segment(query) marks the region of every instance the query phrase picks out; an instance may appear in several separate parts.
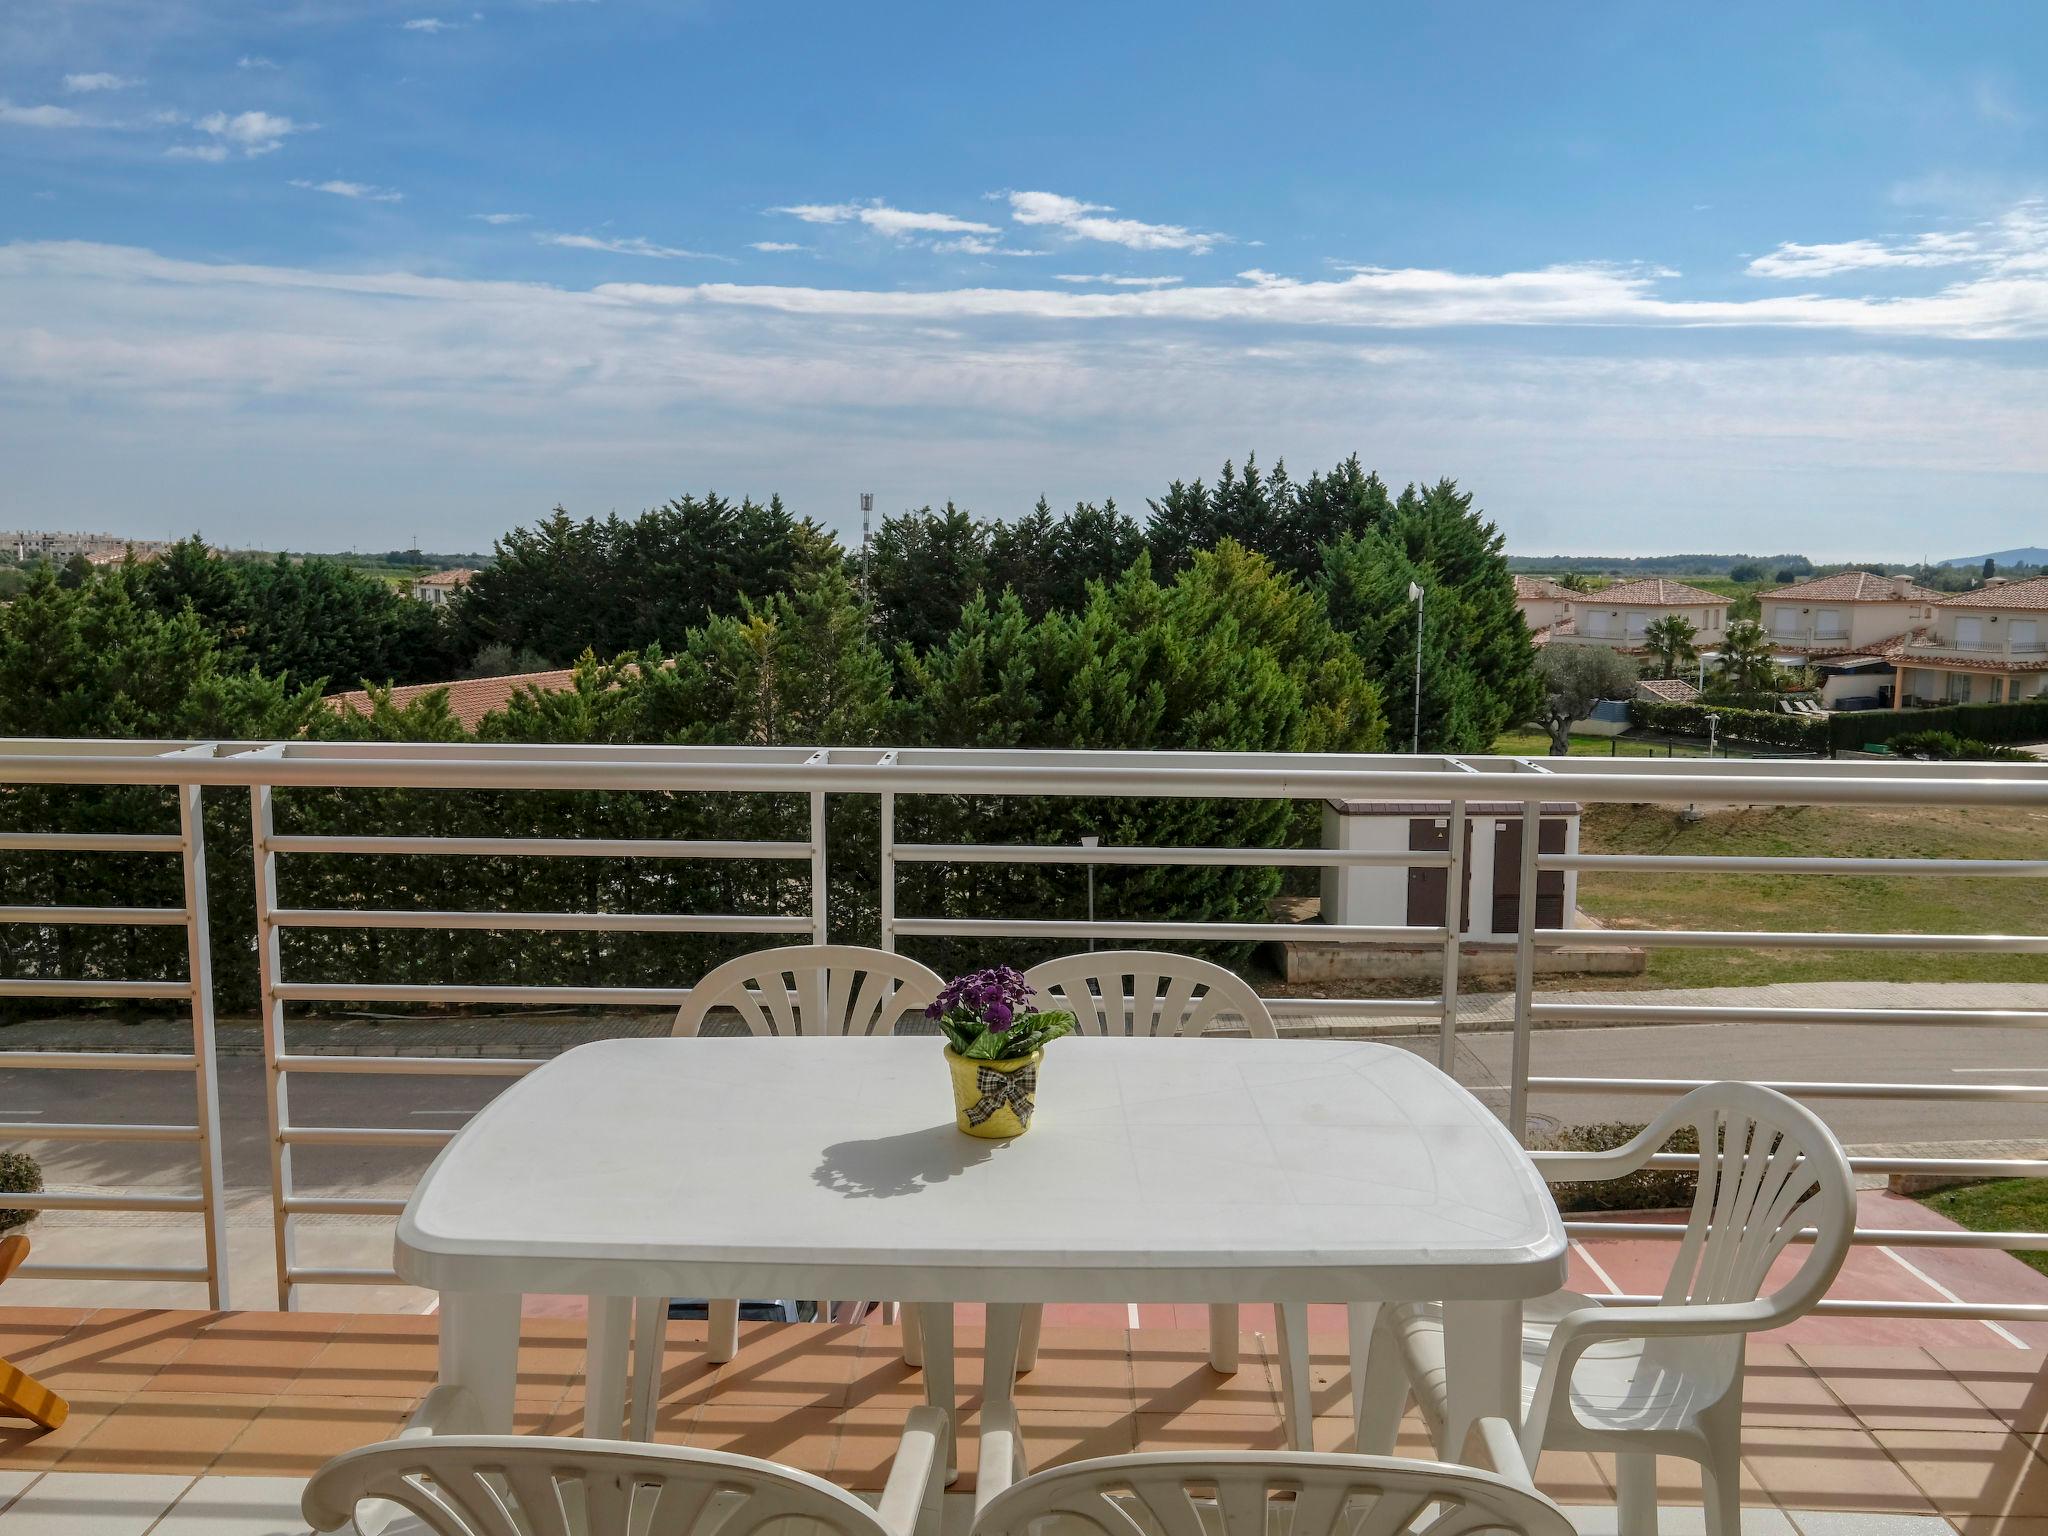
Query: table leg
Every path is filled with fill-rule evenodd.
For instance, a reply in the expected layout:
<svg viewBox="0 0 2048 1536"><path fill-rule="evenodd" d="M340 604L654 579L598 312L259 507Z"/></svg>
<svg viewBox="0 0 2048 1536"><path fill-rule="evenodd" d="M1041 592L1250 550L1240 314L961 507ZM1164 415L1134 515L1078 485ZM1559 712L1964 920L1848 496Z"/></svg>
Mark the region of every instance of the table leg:
<svg viewBox="0 0 2048 1536"><path fill-rule="evenodd" d="M589 1297L584 1437L614 1441L622 1436L624 1425L628 1328L633 1306L633 1298L605 1296Z"/></svg>
<svg viewBox="0 0 2048 1536"><path fill-rule="evenodd" d="M444 1292L441 1299L439 1349L439 1383L464 1388L474 1400L479 1416L480 1434L512 1434L521 1298L520 1294Z"/></svg>
<svg viewBox="0 0 2048 1536"><path fill-rule="evenodd" d="M1275 1304L1283 1402L1283 1417L1289 1448L1296 1451L1312 1451L1312 1410L1309 1350L1308 1312L1306 1303L1282 1302Z"/></svg>
<svg viewBox="0 0 2048 1536"><path fill-rule="evenodd" d="M1022 1342L1026 1308L1022 1304L991 1304L986 1307L986 1324L984 1354L984 1403L990 1403L1012 1399Z"/></svg>
<svg viewBox="0 0 2048 1536"><path fill-rule="evenodd" d="M920 1303L914 1308L922 1351L927 1403L943 1411L947 1420L946 1481L949 1485L958 1478L957 1437L958 1400L955 1387L953 1307L951 1303Z"/></svg>
<svg viewBox="0 0 2048 1536"><path fill-rule="evenodd" d="M1474 1420L1494 1415L1520 1425L1520 1388L1521 1311L1519 1301L1446 1302L1444 1309L1447 1386L1445 1441L1437 1450L1446 1459L1460 1457Z"/></svg>

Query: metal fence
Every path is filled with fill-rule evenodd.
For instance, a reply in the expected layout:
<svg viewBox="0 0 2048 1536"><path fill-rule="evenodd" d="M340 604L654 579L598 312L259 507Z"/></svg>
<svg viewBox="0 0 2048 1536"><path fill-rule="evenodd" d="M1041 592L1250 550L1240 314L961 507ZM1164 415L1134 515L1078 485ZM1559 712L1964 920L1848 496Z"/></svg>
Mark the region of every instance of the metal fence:
<svg viewBox="0 0 2048 1536"><path fill-rule="evenodd" d="M296 1124L291 1113L290 1080L317 1074L511 1077L537 1065L524 1057L294 1054L288 1043L287 1009L313 1002L676 1006L689 988L294 981L284 973L284 932L312 928L740 934L771 942L828 938L827 802L829 796L872 797L879 809L877 894L881 943L968 936L1148 945L1303 938L1296 923L1020 919L998 911L938 917L897 910L904 865L1238 866L1442 868L1460 889L1468 804L1519 802L1527 826L1546 802L1945 807L2048 810L2048 766L1992 764L1411 757L1334 755L320 743L11 742L0 748L0 785L166 785L180 806L179 835L110 837L57 831L5 838L0 849L180 856L187 893L182 908L0 908L7 923L184 923L191 962L186 979L0 980L0 996L189 999L194 1033L191 1054L0 1053L0 1070L145 1069L192 1073L197 1109L193 1126L0 1124L0 1140L104 1139L192 1142L201 1164L198 1195L95 1193L4 1197L5 1203L51 1209L195 1212L205 1223L206 1265L187 1270L44 1264L37 1273L83 1279L193 1279L226 1305L220 1158L200 797L207 788L250 795L256 931L211 940L254 944L258 961L279 1306L289 1307L304 1284L389 1283L390 1271L301 1265L295 1247L302 1217L397 1214L399 1199L306 1193L294 1179L293 1151L306 1146L438 1147L453 1130ZM1603 1005L1537 1001L1537 957L1547 949L1627 946L2048 954L2048 935L1602 930L1538 926L1538 874L1549 871L2024 879L2048 876L2048 861L1544 853L1536 836L1521 836L1507 1123L1526 1136L1531 1094L1678 1096L1695 1080L1535 1075L1530 1058L1537 1025L1580 1023L1987 1025L2026 1031L2048 1026L2048 1010ZM303 855L784 861L809 867L809 910L782 914L288 908L278 900L279 862ZM1125 847L899 841L898 800L924 796L1428 801L1447 812L1446 852L1372 852L1311 848ZM805 797L810 809L807 841L674 841L540 837L286 836L275 831L277 793L310 787L558 792L600 790ZM1271 999L1276 1016L1435 1017L1440 1064L1455 1063L1462 936L1450 926L1321 925L1311 930L1318 943L1439 948L1436 990L1420 998ZM1768 1085L1816 1105L1850 1099L2027 1104L2048 1103L2048 1085L1828 1081ZM1885 1301L1836 1296L1822 1305L1836 1313L2048 1321L2048 1305ZM2048 1159L1856 1158L1859 1172L2043 1177ZM2045 1233L1861 1229L1858 1243L2003 1249L2048 1248ZM1676 1237L1673 1223L1569 1221L1573 1236Z"/></svg>

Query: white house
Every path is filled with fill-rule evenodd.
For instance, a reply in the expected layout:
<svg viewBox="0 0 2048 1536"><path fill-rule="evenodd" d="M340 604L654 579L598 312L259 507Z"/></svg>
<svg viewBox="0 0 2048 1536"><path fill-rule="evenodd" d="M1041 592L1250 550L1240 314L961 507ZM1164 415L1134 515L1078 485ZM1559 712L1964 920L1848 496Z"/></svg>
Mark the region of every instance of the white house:
<svg viewBox="0 0 2048 1536"><path fill-rule="evenodd" d="M1876 652L1907 639L1913 631L1934 621L1933 609L1943 594L1918 586L1905 576L1882 576L1862 571L1848 571L1820 579L1800 582L1761 595L1762 618L1767 638L1775 649L1811 657Z"/></svg>
<svg viewBox="0 0 2048 1536"><path fill-rule="evenodd" d="M1693 625L1695 646L1716 646L1726 637L1727 598L1668 578L1651 578L1621 583L1594 592L1576 595L1570 631L1553 630L1554 637L1605 644L1628 653L1643 650L1647 628L1662 619L1677 615Z"/></svg>
<svg viewBox="0 0 2048 1536"><path fill-rule="evenodd" d="M1932 604L1933 623L1929 632L1908 639L1888 654L1897 671L1892 705L2000 702L2035 697L2048 685L2048 576L2013 583L1994 576L1978 589L1944 598Z"/></svg>
<svg viewBox="0 0 2048 1536"><path fill-rule="evenodd" d="M1517 606L1532 636L1542 643L1573 611L1573 605L1579 595L1556 583L1538 577L1516 574L1513 578Z"/></svg>
<svg viewBox="0 0 2048 1536"><path fill-rule="evenodd" d="M452 600L456 592L467 586L476 573L473 569L457 568L437 572L417 579L411 585L411 597L433 606L444 606Z"/></svg>

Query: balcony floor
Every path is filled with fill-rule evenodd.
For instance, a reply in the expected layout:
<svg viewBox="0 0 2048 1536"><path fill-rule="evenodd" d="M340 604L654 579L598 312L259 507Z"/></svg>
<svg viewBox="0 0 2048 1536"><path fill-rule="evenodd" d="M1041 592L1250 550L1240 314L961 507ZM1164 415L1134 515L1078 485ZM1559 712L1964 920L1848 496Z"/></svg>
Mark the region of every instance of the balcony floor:
<svg viewBox="0 0 2048 1536"><path fill-rule="evenodd" d="M73 1417L55 1434L0 1428L0 1536L281 1536L303 1530L293 1519L298 1482L336 1452L394 1433L434 1378L436 1319L427 1315L0 1309L0 1352L71 1397ZM2048 1388L2041 1353L1985 1337L1985 1347L1884 1347L1762 1338L1752 1344L1746 1439L1748 1527L1787 1536L1968 1532L1972 1536L2048 1536ZM748 1325L739 1359L717 1368L701 1360L702 1324L673 1323L658 1429L659 1438L783 1460L862 1491L879 1487L905 1407L920 1399L921 1375L903 1366L895 1327ZM1038 1367L1016 1392L1037 1463L1140 1449L1277 1447L1282 1441L1277 1374L1266 1333L1247 1332L1243 1372L1227 1379L1208 1370L1204 1329L1064 1326L1049 1320ZM580 1319L531 1315L525 1326L517 1427L526 1433L580 1433L583 1355ZM1540 1483L1591 1530L1612 1529L1612 1469L1605 1458L1551 1453L1539 1468ZM1349 1448L1349 1401L1341 1332L1315 1336L1316 1445ZM966 1413L961 1489L972 1487L980 1331L962 1319L960 1373ZM1697 1482L1686 1464L1661 1463L1672 1504L1697 1503ZM1421 1455L1424 1441L1411 1421L1402 1450Z"/></svg>

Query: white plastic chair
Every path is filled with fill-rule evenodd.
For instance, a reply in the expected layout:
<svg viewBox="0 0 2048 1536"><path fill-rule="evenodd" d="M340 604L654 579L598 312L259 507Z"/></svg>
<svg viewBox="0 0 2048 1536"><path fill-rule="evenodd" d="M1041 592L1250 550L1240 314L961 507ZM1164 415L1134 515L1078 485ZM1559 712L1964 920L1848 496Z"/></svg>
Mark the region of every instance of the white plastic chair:
<svg viewBox="0 0 2048 1536"><path fill-rule="evenodd" d="M1270 1013L1250 985L1222 966L1184 955L1149 951L1094 951L1054 959L1028 969L1024 979L1039 995L1039 1007L1072 1011L1080 1034L1100 1036L1182 1036L1202 1034L1219 1021L1238 1018L1252 1037L1277 1038L1277 1031ZM1239 1307L1226 1303L1210 1306L1210 1359L1212 1368L1226 1375L1239 1370ZM1294 1308L1280 1319L1283 1376L1290 1382L1308 1383L1306 1308ZM1033 1307L1026 1311L1018 1356L1020 1371L1034 1366L1043 1308Z"/></svg>
<svg viewBox="0 0 2048 1536"><path fill-rule="evenodd" d="M1572 1536L1573 1526L1558 1507L1530 1485L1510 1428L1502 1420L1480 1420L1474 1432L1506 1461L1494 1471L1404 1458L1288 1452L1180 1452L1130 1455L1086 1461L1025 1477L1014 1409L1007 1403L994 1405L983 1437L973 1536L1045 1536L1083 1530L1107 1536L1403 1536Z"/></svg>
<svg viewBox="0 0 2048 1536"><path fill-rule="evenodd" d="M1627 1145L1609 1152L1532 1154L1551 1182L1613 1179L1646 1167L1676 1129L1694 1127L1701 1147L1698 1192L1668 1280L1655 1306L1616 1306L1563 1290L1523 1307L1521 1451L1532 1467L1543 1448L1601 1450L1616 1453L1620 1528L1631 1533L1656 1529L1655 1456L1682 1456L1701 1465L1709 1536L1737 1536L1740 1520L1739 1471L1744 1344L1748 1333L1786 1325L1818 1303L1839 1270L1854 1232L1855 1206L1851 1169L1833 1133L1802 1105L1754 1084L1723 1082L1699 1087L1670 1106ZM1442 1313L1437 1303L1386 1306L1379 1314L1359 1401L1358 1445L1365 1450L1390 1449L1402 1407L1401 1370L1441 1447L1447 1396ZM1803 1231L1812 1244L1794 1273L1763 1295L1774 1260Z"/></svg>
<svg viewBox="0 0 2048 1536"><path fill-rule="evenodd" d="M674 1037L697 1037L708 1015L717 1008L732 1008L752 1035L777 1037L891 1035L904 1014L919 1013L937 999L945 981L927 967L900 954L859 946L803 945L771 948L742 955L707 972L692 989L671 1027ZM667 1297L642 1297L636 1303L631 1434L642 1439L650 1433L661 1370L668 1306ZM709 1300L707 1358L716 1364L731 1361L738 1351L738 1298Z"/></svg>
<svg viewBox="0 0 2048 1536"><path fill-rule="evenodd" d="M815 1528L839 1536L937 1536L943 1488L944 1414L921 1406L911 1412L878 1510L818 1477L756 1458L668 1445L512 1436L418 1436L379 1443L344 1454L322 1467L306 1486L300 1512L316 1532L338 1531L356 1521L358 1507L375 1501L403 1508L430 1536L753 1536L787 1521L793 1534Z"/></svg>

